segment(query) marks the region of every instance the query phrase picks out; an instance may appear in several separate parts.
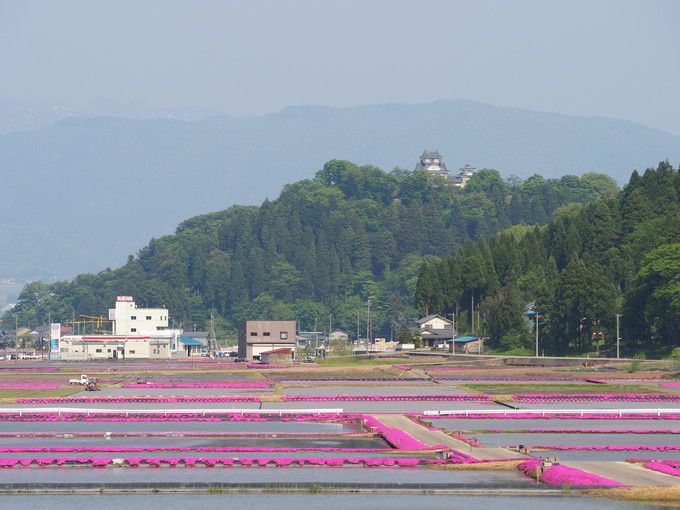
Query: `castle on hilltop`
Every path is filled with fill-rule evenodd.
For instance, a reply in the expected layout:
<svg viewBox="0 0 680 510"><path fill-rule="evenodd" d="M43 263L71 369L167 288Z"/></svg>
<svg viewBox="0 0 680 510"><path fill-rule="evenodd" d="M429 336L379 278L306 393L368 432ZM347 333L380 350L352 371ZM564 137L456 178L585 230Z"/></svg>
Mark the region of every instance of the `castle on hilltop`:
<svg viewBox="0 0 680 510"><path fill-rule="evenodd" d="M424 150L418 162L415 167L415 171L424 171L431 175L449 180L457 187L464 188L477 169L469 164L459 169L458 175L450 175L441 155L438 150Z"/></svg>

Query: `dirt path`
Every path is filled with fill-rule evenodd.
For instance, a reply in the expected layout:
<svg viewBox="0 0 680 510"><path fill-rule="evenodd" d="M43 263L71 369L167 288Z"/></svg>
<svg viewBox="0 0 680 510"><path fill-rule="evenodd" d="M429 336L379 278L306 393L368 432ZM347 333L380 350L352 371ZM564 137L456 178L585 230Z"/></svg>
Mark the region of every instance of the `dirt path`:
<svg viewBox="0 0 680 510"><path fill-rule="evenodd" d="M430 446L439 445L444 445L479 459L488 460L511 459L517 459L526 458L526 456L520 454L504 448L474 447L460 440L454 438L438 430L431 430L414 422L414 421L403 415L395 414L374 414L373 416L384 424L401 430L407 433L416 439Z"/></svg>
<svg viewBox="0 0 680 510"><path fill-rule="evenodd" d="M655 486L668 487L680 485L680 478L651 470L645 468L637 464L622 462L594 461L571 461L561 463L575 468L609 478L631 486Z"/></svg>

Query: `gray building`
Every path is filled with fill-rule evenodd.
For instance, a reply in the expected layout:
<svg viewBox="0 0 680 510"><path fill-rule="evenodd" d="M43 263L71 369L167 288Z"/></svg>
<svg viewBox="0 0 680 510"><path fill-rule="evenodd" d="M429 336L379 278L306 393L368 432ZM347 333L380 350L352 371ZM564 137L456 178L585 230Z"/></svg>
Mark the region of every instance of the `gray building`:
<svg viewBox="0 0 680 510"><path fill-rule="evenodd" d="M267 351L284 348L291 348L295 353L296 341L296 321L261 321L242 321L239 326L238 339L238 352L239 356L248 360L255 358L259 358L260 354Z"/></svg>

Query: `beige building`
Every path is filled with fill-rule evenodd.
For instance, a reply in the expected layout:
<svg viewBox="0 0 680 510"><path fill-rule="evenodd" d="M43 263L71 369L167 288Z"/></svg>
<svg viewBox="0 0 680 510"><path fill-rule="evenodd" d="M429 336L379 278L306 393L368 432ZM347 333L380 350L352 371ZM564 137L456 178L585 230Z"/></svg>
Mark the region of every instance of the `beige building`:
<svg viewBox="0 0 680 510"><path fill-rule="evenodd" d="M242 321L239 327L238 338L238 352L239 356L248 360L255 358L259 358L262 352L284 348L291 348L295 353L296 339L296 321Z"/></svg>
<svg viewBox="0 0 680 510"><path fill-rule="evenodd" d="M261 363L275 365L288 365L292 364L294 353L292 348L288 347L289 348L281 348L265 351L260 354L260 359Z"/></svg>
<svg viewBox="0 0 680 510"><path fill-rule="evenodd" d="M62 337L59 346L59 352L61 359L68 360L122 359L170 359L172 351L171 347L172 337L168 335L145 336L141 335L68 335Z"/></svg>

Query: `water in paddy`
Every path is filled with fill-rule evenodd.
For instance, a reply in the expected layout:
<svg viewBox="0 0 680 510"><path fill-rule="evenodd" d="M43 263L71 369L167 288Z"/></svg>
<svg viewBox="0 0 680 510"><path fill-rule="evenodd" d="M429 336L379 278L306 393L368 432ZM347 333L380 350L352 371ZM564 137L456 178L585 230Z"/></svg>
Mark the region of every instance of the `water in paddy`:
<svg viewBox="0 0 680 510"><path fill-rule="evenodd" d="M308 421L295 422L291 421L269 421L265 422L245 421L170 421L111 422L67 421L49 422L22 422L0 421L0 432L86 432L99 431L104 432L135 431L178 432L184 431L229 432L282 433L322 433L337 434L360 432L358 425L347 423L332 423Z"/></svg>
<svg viewBox="0 0 680 510"><path fill-rule="evenodd" d="M309 448L391 448L382 438L348 438L328 436L322 437L273 438L269 437L263 438L231 437L227 438L217 437L194 438L173 436L144 438L140 437L112 437L108 439L101 437L42 438L0 439L0 447L103 447L180 447L185 448L208 447L236 447Z"/></svg>
<svg viewBox="0 0 680 510"><path fill-rule="evenodd" d="M517 471L490 471L482 473L475 471L457 471L430 469L424 467L412 468L371 468L360 466L330 467L277 467L269 467L153 468L149 467L131 468L51 467L15 468L2 470L2 484L18 483L65 484L96 483L100 484L115 483L156 483L160 482L181 483L203 482L210 483L218 482L231 483L322 483L391 484L406 483L433 484L477 484L481 482L499 487L542 488L530 479L522 475Z"/></svg>
<svg viewBox="0 0 680 510"><path fill-rule="evenodd" d="M588 446L622 445L629 446L643 445L648 446L674 446L680 444L680 434L625 434L621 433L609 434L563 433L477 433L473 435L485 446L502 446L523 444L530 445L571 446L569 445ZM675 453L680 457L680 450Z"/></svg>
<svg viewBox="0 0 680 510"><path fill-rule="evenodd" d="M611 429L622 430L669 430L673 429L680 430L680 420L659 420L655 419L647 420L608 420L586 419L510 419L497 418L491 419L447 418L435 419L428 417L425 421L430 421L434 427L445 428L451 430L531 430L535 429L548 430L559 430L568 429L573 430L602 429L607 430Z"/></svg>
<svg viewBox="0 0 680 510"><path fill-rule="evenodd" d="M350 507L366 510L408 510L419 507L431 510L484 510L501 507L511 504L521 504L523 510L543 510L547 508L558 508L566 510L655 510L663 508L655 505L629 503L602 499L594 499L577 496L558 496L554 497L536 496L507 497L491 496L461 496L362 494L325 494L321 495L305 494L189 494L185 495L94 495L72 496L0 496L3 506L17 510L41 510L47 506L52 510L71 510L77 507L104 510L136 509L141 508L148 510L204 510L208 508L238 508L242 510L251 510L275 507L279 510L302 510L306 509L343 510Z"/></svg>

